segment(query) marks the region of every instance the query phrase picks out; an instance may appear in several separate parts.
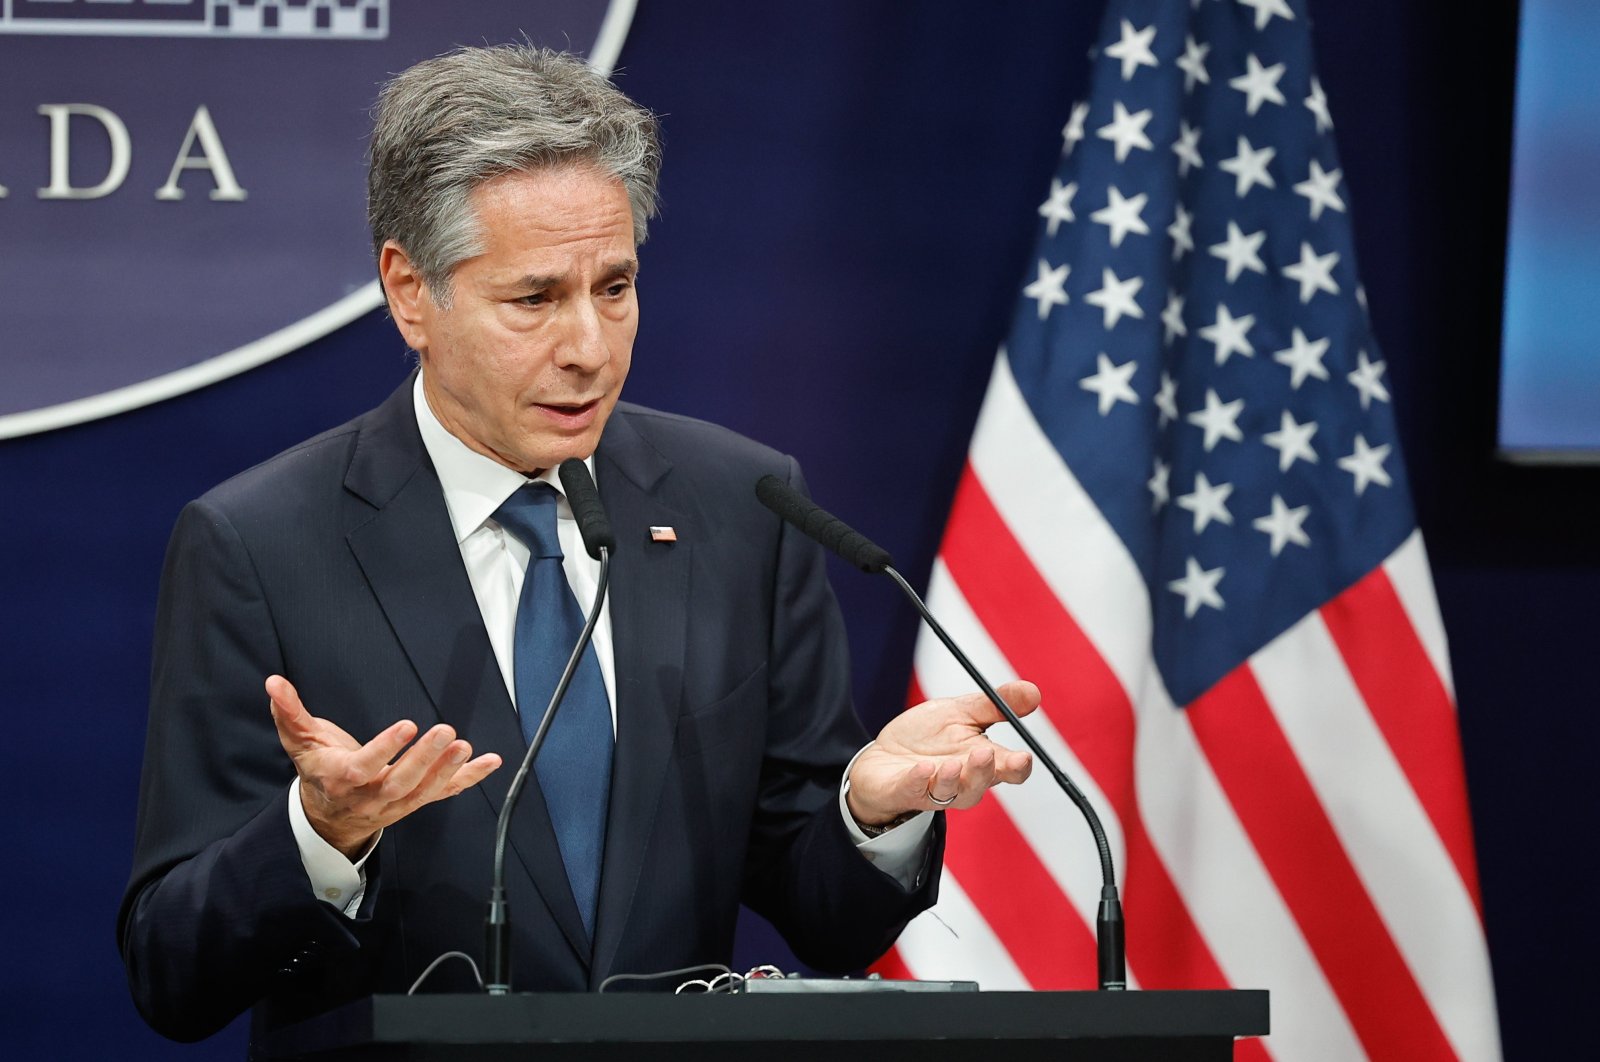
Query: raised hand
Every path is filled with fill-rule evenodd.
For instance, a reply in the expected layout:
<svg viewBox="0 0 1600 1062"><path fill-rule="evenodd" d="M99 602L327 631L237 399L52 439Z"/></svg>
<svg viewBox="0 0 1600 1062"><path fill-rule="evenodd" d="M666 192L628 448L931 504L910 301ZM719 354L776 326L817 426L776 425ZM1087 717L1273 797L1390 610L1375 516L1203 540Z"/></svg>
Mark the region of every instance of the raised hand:
<svg viewBox="0 0 1600 1062"><path fill-rule="evenodd" d="M975 805L989 788L1000 783L1022 783L1032 771L1032 757L1028 752L1004 749L985 737L987 728L1005 719L981 692L955 697L930 700L907 710L891 721L853 763L847 800L852 815L863 825L885 825L908 813L949 807L966 808ZM1032 712L1041 702L1040 690L1030 682L1014 680L996 690L1019 717Z"/></svg>
<svg viewBox="0 0 1600 1062"><path fill-rule="evenodd" d="M265 683L278 736L299 774L301 800L308 819L317 833L350 859L355 859L381 830L428 803L458 794L476 784L502 764L499 756L492 753L473 758L470 743L457 738L452 727L440 723L417 739L417 725L407 719L395 723L363 745L336 724L309 713L292 684L282 676L270 676Z"/></svg>

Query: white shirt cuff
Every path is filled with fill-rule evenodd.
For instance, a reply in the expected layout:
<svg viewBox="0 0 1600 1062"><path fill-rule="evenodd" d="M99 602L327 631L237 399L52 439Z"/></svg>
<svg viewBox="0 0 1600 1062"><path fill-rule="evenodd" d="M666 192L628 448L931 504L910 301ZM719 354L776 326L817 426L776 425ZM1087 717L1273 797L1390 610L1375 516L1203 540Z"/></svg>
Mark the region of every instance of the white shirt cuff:
<svg viewBox="0 0 1600 1062"><path fill-rule="evenodd" d="M920 887L923 868L926 862L933 811L920 812L907 821L874 837L868 837L849 810L847 796L850 773L856 760L865 750L865 746L852 759L845 769L839 792L839 808L847 829L859 852L879 870L888 875L908 891Z"/></svg>
<svg viewBox="0 0 1600 1062"><path fill-rule="evenodd" d="M300 782L297 777L289 789L289 816L292 829L314 896L339 910L348 917L354 917L364 896L366 880L364 864L376 848L381 832L360 858L352 862L317 833L306 816L300 793Z"/></svg>

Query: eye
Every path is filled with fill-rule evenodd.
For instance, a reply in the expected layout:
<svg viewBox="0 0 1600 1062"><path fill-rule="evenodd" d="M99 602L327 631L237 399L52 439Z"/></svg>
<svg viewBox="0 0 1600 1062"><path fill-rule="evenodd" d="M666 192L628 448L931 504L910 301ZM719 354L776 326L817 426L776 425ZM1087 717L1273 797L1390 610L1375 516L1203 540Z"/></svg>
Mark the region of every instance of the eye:
<svg viewBox="0 0 1600 1062"><path fill-rule="evenodd" d="M621 298L631 286L631 281L624 279L620 279L613 282L606 287L605 292L608 297L615 298Z"/></svg>
<svg viewBox="0 0 1600 1062"><path fill-rule="evenodd" d="M549 296L547 292L539 291L520 297L514 301L529 306L539 306L549 302Z"/></svg>

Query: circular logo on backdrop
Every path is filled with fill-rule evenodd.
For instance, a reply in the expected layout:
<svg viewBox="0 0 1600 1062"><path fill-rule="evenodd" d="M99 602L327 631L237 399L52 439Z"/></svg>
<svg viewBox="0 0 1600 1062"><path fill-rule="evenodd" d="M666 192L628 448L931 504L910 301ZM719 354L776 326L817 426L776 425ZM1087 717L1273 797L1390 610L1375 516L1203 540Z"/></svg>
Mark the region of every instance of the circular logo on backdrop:
<svg viewBox="0 0 1600 1062"><path fill-rule="evenodd" d="M452 0L0 0L0 322L0 438L88 420L187 391L283 354L382 304L365 223L365 151L372 105L382 81L411 64L460 44L529 40L587 55L609 73L630 20L634 0Z"/></svg>

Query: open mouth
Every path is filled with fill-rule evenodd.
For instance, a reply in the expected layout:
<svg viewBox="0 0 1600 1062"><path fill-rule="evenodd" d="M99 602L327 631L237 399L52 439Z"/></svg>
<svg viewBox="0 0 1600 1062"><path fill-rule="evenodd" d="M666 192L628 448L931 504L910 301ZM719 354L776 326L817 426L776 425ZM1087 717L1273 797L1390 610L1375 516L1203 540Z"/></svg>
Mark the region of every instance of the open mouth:
<svg viewBox="0 0 1600 1062"><path fill-rule="evenodd" d="M561 423L576 427L585 425L592 420L599 406L599 399L584 402L564 403L538 403L537 407L548 417Z"/></svg>

